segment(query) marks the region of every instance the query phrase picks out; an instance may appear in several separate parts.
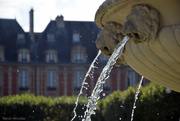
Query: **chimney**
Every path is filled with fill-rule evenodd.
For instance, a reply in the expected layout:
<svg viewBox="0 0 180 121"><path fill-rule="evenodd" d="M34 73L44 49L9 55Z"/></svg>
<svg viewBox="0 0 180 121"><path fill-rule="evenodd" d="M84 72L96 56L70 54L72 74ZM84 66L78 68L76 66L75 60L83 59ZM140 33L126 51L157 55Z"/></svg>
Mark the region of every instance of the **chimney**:
<svg viewBox="0 0 180 121"><path fill-rule="evenodd" d="M34 41L34 12L33 8L32 8L29 13L30 24L30 28L29 32L31 40Z"/></svg>
<svg viewBox="0 0 180 121"><path fill-rule="evenodd" d="M56 24L58 28L64 28L65 24L64 26L64 18L61 14L61 16L57 16L56 19Z"/></svg>

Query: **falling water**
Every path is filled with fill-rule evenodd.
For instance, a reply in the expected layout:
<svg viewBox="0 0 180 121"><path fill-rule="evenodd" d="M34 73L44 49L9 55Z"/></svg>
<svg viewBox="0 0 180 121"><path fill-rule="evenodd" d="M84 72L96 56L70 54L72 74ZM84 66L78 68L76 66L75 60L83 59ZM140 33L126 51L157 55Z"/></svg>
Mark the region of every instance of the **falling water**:
<svg viewBox="0 0 180 121"><path fill-rule="evenodd" d="M106 79L108 78L112 68L113 68L113 66L116 62L117 60L121 55L124 47L126 43L130 38L131 37L125 36L122 41L118 44L106 65L103 69L98 79L94 89L88 101L87 108L84 114L84 119L83 117L82 121L91 121L91 115L94 114L95 114L96 107L94 106L96 105L99 98L100 98L100 94L103 90L103 84L104 84Z"/></svg>
<svg viewBox="0 0 180 121"><path fill-rule="evenodd" d="M86 78L89 76L92 80L93 78L93 74L94 70L93 72L94 68L97 68L94 66L95 62L97 63L98 58L101 53L101 50L99 50L97 55L91 64L86 74L82 83L82 85L79 93L77 99L75 103L75 108L73 110L74 115L72 119L70 120L72 121L76 118L77 114L76 113L76 109L78 105L78 102L80 97L83 92L84 87L85 89L88 87L84 86L88 84L86 81Z"/></svg>
<svg viewBox="0 0 180 121"><path fill-rule="evenodd" d="M144 77L142 76L140 81L139 84L139 85L136 92L135 97L135 98L132 111L131 116L131 121L133 121L134 111L136 107L136 105L135 105L138 98L138 93L139 95L141 85Z"/></svg>

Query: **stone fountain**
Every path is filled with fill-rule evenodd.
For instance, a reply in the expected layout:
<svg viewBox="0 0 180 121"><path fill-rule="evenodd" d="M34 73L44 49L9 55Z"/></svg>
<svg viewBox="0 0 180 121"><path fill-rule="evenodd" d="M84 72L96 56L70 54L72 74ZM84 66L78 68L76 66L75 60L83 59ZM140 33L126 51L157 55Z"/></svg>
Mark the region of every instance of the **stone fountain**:
<svg viewBox="0 0 180 121"><path fill-rule="evenodd" d="M99 37L96 42L97 48L101 50L103 54L109 58L113 52L117 44L122 41L123 36L130 36L131 38L127 43L123 52L123 54L116 63L117 67L123 64L131 66L136 72L148 79L158 84L166 87L175 91L180 92L180 0L106 0L99 8L96 13L95 18L95 22L99 28L103 29L102 30Z"/></svg>

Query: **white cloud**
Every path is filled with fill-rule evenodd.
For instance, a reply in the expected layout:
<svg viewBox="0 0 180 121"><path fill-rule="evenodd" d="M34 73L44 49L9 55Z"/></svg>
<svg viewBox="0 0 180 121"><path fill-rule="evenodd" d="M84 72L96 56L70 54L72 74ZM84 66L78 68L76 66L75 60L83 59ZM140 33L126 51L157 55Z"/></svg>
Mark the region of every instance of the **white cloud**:
<svg viewBox="0 0 180 121"><path fill-rule="evenodd" d="M27 32L29 28L29 12L32 7L33 7L34 11L34 19L35 31L43 31L51 19L53 20L57 17L56 16L61 14L63 15L65 20L86 21L93 21L95 13L99 6L104 0L0 0L0 18L16 18L19 23L23 28Z"/></svg>

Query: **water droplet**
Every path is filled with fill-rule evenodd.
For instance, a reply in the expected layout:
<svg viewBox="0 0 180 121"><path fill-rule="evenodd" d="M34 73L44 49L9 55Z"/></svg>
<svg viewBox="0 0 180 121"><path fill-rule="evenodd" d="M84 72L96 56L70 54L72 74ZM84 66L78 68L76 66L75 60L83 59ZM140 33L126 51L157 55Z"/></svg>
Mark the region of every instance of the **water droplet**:
<svg viewBox="0 0 180 121"><path fill-rule="evenodd" d="M121 120L121 118L118 119Z"/></svg>
<svg viewBox="0 0 180 121"><path fill-rule="evenodd" d="M106 94L105 93L102 94L105 98Z"/></svg>

